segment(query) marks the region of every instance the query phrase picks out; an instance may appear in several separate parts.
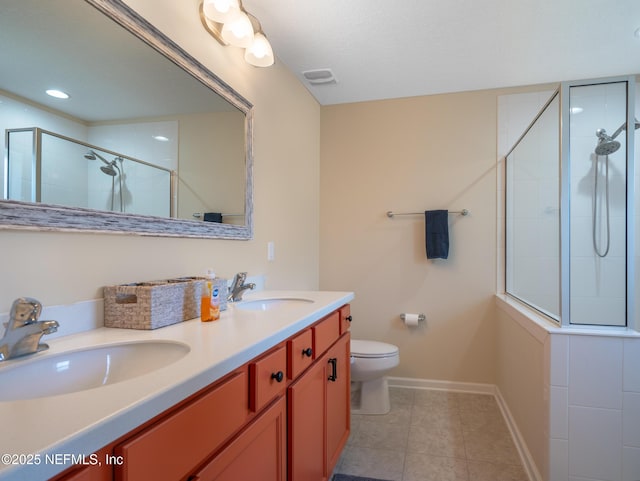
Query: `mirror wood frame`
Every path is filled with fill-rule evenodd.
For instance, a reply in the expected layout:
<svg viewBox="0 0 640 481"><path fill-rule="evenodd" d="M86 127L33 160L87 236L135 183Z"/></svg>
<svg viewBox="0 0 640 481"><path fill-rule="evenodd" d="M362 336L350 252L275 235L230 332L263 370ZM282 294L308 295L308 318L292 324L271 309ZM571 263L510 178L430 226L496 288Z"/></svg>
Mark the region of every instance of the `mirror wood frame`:
<svg viewBox="0 0 640 481"><path fill-rule="evenodd" d="M248 240L253 238L253 181L252 177L253 161L253 105L227 84L138 14L119 0L83 0L132 34L204 84L239 110L245 114L246 174L245 199L245 225L237 225L128 214L121 213L8 200L0 200L0 229L11 229L49 231L60 231L129 234L148 236L232 239Z"/></svg>

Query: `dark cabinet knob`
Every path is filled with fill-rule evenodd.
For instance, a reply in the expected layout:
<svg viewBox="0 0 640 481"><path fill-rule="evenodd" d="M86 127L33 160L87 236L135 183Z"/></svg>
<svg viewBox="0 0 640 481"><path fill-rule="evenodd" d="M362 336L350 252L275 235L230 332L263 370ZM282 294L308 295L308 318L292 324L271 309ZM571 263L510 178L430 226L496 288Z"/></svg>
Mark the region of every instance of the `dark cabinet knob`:
<svg viewBox="0 0 640 481"><path fill-rule="evenodd" d="M352 322L352 316L350 315L346 317L346 319L348 322Z"/></svg>
<svg viewBox="0 0 640 481"><path fill-rule="evenodd" d="M283 381L284 377L284 375L282 371L278 371L277 373L272 373L271 375L271 379L273 379L277 382L279 383Z"/></svg>
<svg viewBox="0 0 640 481"><path fill-rule="evenodd" d="M303 355L308 357L312 357L313 353L313 351L311 347L308 348L304 349L303 349L302 353Z"/></svg>

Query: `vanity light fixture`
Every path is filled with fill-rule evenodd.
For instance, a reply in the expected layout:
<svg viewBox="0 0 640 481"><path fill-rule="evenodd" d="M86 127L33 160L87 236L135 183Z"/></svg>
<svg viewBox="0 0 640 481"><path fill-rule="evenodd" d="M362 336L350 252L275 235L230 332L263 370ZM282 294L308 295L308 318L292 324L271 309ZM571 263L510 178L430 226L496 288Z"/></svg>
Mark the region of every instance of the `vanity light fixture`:
<svg viewBox="0 0 640 481"><path fill-rule="evenodd" d="M47 91L46 89L46 94L52 97L60 99L66 99L70 98L69 94L66 93L60 90L54 89L48 89Z"/></svg>
<svg viewBox="0 0 640 481"><path fill-rule="evenodd" d="M206 30L221 44L225 46L230 45L246 49L244 57L246 62L257 67L267 67L273 65L274 57L272 48L263 31L259 21L252 15L245 11L240 0L201 0L199 9L201 21Z"/></svg>

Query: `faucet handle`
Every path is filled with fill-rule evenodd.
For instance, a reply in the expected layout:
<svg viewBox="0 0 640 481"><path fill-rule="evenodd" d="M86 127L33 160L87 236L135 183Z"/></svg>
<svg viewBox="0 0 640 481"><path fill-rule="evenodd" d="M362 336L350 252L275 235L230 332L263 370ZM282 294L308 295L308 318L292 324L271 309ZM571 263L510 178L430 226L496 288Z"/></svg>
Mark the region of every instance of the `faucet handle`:
<svg viewBox="0 0 640 481"><path fill-rule="evenodd" d="M10 313L10 322L14 324L14 328L16 321L20 325L26 325L37 321L42 311L42 304L36 299L28 297L23 297L15 300L12 305Z"/></svg>

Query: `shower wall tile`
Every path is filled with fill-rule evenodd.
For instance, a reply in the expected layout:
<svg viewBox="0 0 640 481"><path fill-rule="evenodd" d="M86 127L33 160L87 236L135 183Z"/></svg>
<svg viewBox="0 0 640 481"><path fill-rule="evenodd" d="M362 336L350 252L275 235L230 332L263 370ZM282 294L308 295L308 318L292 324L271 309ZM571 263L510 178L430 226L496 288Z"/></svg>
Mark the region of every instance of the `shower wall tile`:
<svg viewBox="0 0 640 481"><path fill-rule="evenodd" d="M625 339L623 344L624 356L623 391L640 392L640 339ZM635 309L640 310L639 306Z"/></svg>
<svg viewBox="0 0 640 481"><path fill-rule="evenodd" d="M556 481L567 481L568 479L569 468L568 464L569 454L568 455L569 443L567 440L555 439L550 439L550 461L549 480Z"/></svg>
<svg viewBox="0 0 640 481"><path fill-rule="evenodd" d="M570 336L560 335L550 335L551 342L550 351L551 362L550 363L552 367L550 375L550 382L552 386L568 386L569 344Z"/></svg>
<svg viewBox="0 0 640 481"><path fill-rule="evenodd" d="M640 480L640 449L632 447L625 447L623 450L623 470L622 481L636 481Z"/></svg>
<svg viewBox="0 0 640 481"><path fill-rule="evenodd" d="M626 446L640 448L640 393L624 393L623 406L623 444Z"/></svg>
<svg viewBox="0 0 640 481"><path fill-rule="evenodd" d="M551 438L568 440L568 388L562 387L552 386L550 390L550 436Z"/></svg>
<svg viewBox="0 0 640 481"><path fill-rule="evenodd" d="M570 340L569 359L569 404L583 406L616 409L622 409L622 372L623 360L622 339L616 338L604 338L593 336L572 336Z"/></svg>
<svg viewBox="0 0 640 481"><path fill-rule="evenodd" d="M619 481L622 475L622 412L618 410L570 406L569 411L569 475L600 480Z"/></svg>
<svg viewBox="0 0 640 481"><path fill-rule="evenodd" d="M599 298L580 296L573 296L571 299L571 314L573 322L579 324L606 325L617 325L620 321L624 319L626 311L626 304L624 298Z"/></svg>

